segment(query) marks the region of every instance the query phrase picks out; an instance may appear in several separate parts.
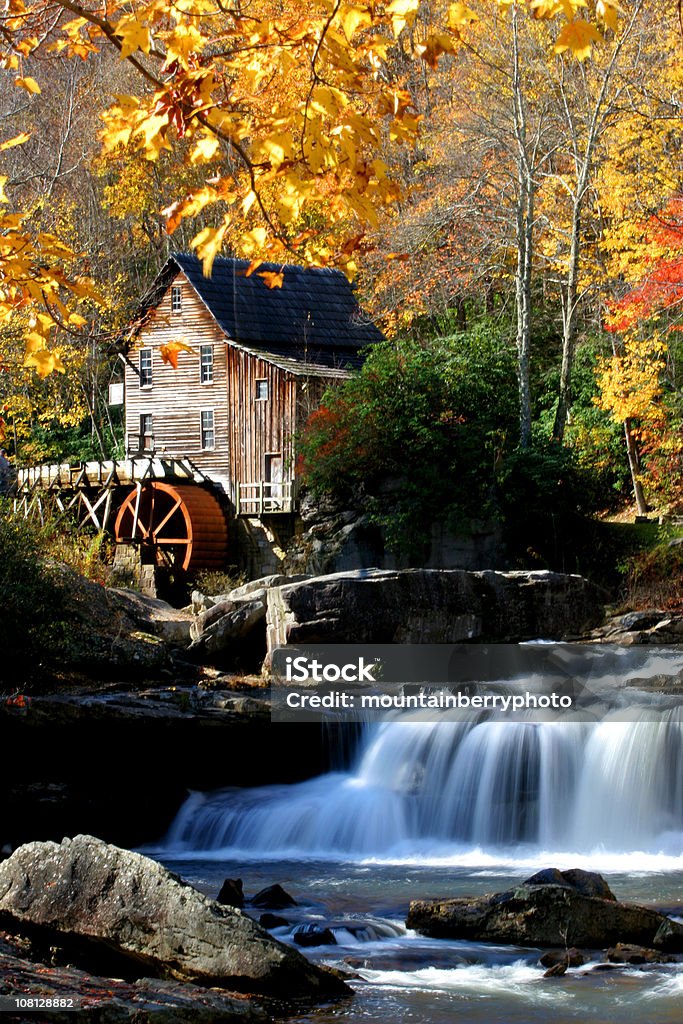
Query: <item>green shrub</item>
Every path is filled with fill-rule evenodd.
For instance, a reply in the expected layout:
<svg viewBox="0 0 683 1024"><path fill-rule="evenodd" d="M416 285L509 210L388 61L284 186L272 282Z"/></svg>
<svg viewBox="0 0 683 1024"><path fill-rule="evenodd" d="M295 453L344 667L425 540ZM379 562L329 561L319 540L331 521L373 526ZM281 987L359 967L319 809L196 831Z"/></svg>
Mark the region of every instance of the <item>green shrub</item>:
<svg viewBox="0 0 683 1024"><path fill-rule="evenodd" d="M435 519L466 529L472 519L487 519L495 509L495 470L507 447L517 444L517 404L514 352L502 341L476 333L423 343L412 340L375 345L361 371L345 384L327 392L321 406L310 418L298 447L305 482L317 493L348 494L360 485L373 497L373 519L386 530L391 547L408 551L420 546Z"/></svg>
<svg viewBox="0 0 683 1024"><path fill-rule="evenodd" d="M42 532L30 522L11 516L7 507L0 508L0 591L3 596L3 612L0 618L0 643L3 653L3 684L10 687L29 676L61 641L63 629L63 607L64 595L54 570L45 563Z"/></svg>

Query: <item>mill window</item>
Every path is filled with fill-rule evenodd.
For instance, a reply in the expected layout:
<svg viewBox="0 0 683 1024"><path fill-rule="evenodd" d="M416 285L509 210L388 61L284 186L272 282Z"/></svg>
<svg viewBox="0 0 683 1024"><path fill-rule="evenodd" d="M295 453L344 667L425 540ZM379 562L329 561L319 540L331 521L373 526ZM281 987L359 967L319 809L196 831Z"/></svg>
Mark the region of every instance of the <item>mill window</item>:
<svg viewBox="0 0 683 1024"><path fill-rule="evenodd" d="M141 348L139 354L139 375L141 387L151 387L153 382L152 361L153 355L152 348Z"/></svg>
<svg viewBox="0 0 683 1024"><path fill-rule="evenodd" d="M215 449L214 410L201 410L201 446L202 450Z"/></svg>
<svg viewBox="0 0 683 1024"><path fill-rule="evenodd" d="M200 382L203 384L209 384L213 383L213 345L200 345Z"/></svg>

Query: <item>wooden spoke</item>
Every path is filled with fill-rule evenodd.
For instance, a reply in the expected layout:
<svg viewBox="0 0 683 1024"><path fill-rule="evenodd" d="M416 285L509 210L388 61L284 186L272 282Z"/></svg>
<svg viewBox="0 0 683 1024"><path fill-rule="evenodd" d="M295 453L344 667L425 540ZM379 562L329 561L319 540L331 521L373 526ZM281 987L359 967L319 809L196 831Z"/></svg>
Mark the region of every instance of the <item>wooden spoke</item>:
<svg viewBox="0 0 683 1024"><path fill-rule="evenodd" d="M190 484L172 484L161 481L150 481L128 494L120 508L115 522L115 536L118 543L130 542L148 545L154 550L157 563L180 570L220 567L224 565L227 557L227 526L221 506L215 497L206 489Z"/></svg>

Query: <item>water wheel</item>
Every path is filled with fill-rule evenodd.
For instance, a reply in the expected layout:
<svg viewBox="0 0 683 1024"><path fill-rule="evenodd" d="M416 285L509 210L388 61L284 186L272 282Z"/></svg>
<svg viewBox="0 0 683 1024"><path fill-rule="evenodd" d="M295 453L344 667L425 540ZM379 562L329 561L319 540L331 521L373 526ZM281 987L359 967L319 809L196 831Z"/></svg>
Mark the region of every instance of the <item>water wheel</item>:
<svg viewBox="0 0 683 1024"><path fill-rule="evenodd" d="M115 525L115 538L118 543L138 542L152 552L157 565L186 571L201 568L221 568L226 564L228 534L224 515L218 500L205 489L189 484L173 484L155 481L143 485L139 493L135 490L130 492L119 509Z"/></svg>

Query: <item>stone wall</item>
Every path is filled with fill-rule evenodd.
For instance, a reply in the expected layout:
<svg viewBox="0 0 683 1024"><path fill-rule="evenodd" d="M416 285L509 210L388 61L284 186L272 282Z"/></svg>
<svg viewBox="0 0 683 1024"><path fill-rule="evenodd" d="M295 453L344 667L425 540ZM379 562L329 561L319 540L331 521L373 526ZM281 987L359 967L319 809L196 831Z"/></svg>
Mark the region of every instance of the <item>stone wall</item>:
<svg viewBox="0 0 683 1024"><path fill-rule="evenodd" d="M281 573L286 559L286 549L291 542L296 529L295 516L271 516L263 518L239 516L235 518L233 527L236 532L236 555L238 567L250 580Z"/></svg>
<svg viewBox="0 0 683 1024"><path fill-rule="evenodd" d="M143 561L140 545L130 544L117 544L115 548L113 568L113 585L139 590L144 596L157 597L157 586L155 564Z"/></svg>

